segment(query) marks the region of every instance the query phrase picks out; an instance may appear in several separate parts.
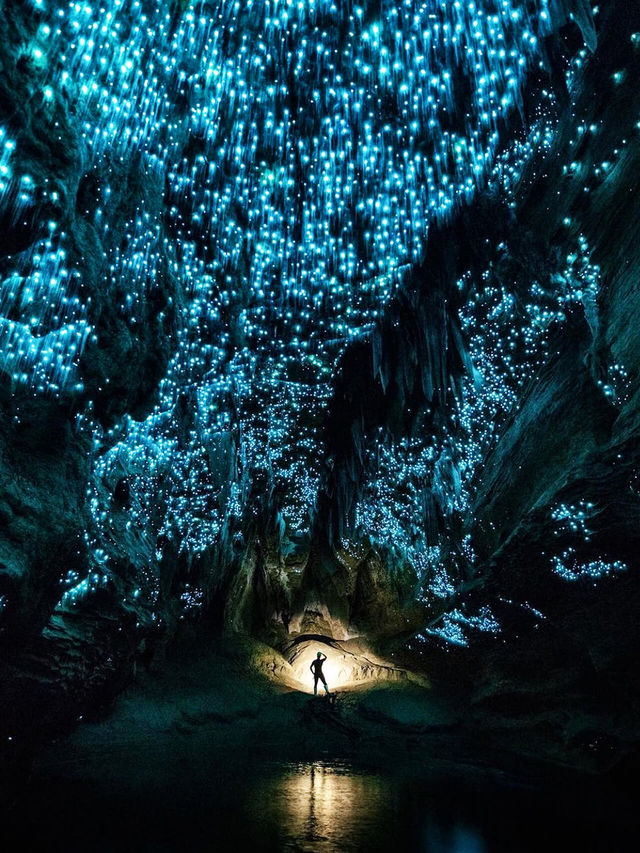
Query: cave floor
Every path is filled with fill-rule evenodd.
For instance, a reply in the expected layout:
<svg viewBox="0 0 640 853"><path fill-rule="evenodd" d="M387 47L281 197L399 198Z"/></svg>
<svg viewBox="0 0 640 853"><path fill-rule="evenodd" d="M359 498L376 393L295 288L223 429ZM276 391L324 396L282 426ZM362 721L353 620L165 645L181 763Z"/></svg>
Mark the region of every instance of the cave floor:
<svg viewBox="0 0 640 853"><path fill-rule="evenodd" d="M567 850L612 850L638 834L631 793L618 784L583 776L509 753L465 725L464 711L450 694L410 684L372 684L338 692L332 701L275 684L250 666L247 650L219 644L190 657L175 656L154 672L138 671L133 684L98 719L84 720L70 736L52 744L37 762L30 782L4 823L4 850L22 849L26 842L41 850L155 851L228 849L329 851L356 850L531 851L562 846Z"/></svg>

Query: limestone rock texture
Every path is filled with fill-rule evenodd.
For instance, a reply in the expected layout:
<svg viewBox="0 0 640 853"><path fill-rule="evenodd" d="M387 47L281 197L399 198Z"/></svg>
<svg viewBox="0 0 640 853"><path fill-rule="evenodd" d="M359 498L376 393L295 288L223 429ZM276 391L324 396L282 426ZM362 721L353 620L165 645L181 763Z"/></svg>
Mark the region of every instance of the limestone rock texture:
<svg viewBox="0 0 640 853"><path fill-rule="evenodd" d="M554 131L506 177L499 170L427 230L423 255L364 335L355 335L336 355L317 447L293 440L287 451L319 469L309 527L301 534L283 519L286 485L274 470L255 471L237 421L235 389L219 392L231 414L213 438L199 420L198 362L171 400L172 430L149 444L157 454L144 505L137 487L148 471L145 454L116 454L134 427L152 417L185 342L181 317L207 311L188 294L189 281L175 272L183 259L168 179L142 156L88 158L74 96L63 88L46 94L51 69L39 62L42 17L36 2L0 2L0 126L21 159L11 167L47 193L9 182L0 197L1 348L32 313L21 259L57 231L66 234L66 268L76 271L75 291L83 311L64 301L68 324L89 329L73 363L73 382L57 385L49 372L28 385L19 377L26 365L0 361L0 763L23 770L43 743L111 703L141 669L158 670L175 637L191 632L248 634L268 647L283 674L294 661L296 639L311 636L356 646L353 680L366 679L365 651L459 695L472 723L516 751L584 769L605 771L637 758L640 733L640 582L640 86L640 6L604 0L595 19L586 0L552 3L556 17L539 62L529 68L521 103L496 125L496 158L533 132L541 99L554 97ZM429 486L415 511L415 530L436 548L447 579L437 586L435 562L421 566L357 515L381 454L378 434L393 442L433 439ZM513 345L513 363L527 362L527 374L498 418L489 401L484 418L497 424L491 441L470 441L463 402L491 384L490 369L481 379L472 346L496 324L522 315L531 300L565 295L535 321L545 325L545 346L534 357L520 338ZM244 352L245 260L225 270L237 287L221 315L207 318L208 347L224 339L221 378L230 376L231 353ZM132 245L137 218L153 223L153 287L142 286L136 265L113 271ZM186 508L216 532L189 551L168 529L161 507L175 521ZM41 315L27 338L34 348L62 332L61 310ZM176 143L180 162L195 164L207 140L186 135ZM510 306L475 322L488 291L510 294ZM586 248L580 298L568 294L577 246ZM187 94L178 88L167 121L178 123L187 113ZM172 2L167 13L171 33L190 4ZM166 462L165 450L200 466L179 470ZM199 233L193 240L204 262L212 246ZM315 420L302 404L296 409L297 425ZM284 384L305 370L293 359ZM133 313L126 308L129 293L142 294ZM499 628L472 633L481 620ZM278 183L263 164L261 181ZM242 211L234 209L234 227L243 225Z"/></svg>

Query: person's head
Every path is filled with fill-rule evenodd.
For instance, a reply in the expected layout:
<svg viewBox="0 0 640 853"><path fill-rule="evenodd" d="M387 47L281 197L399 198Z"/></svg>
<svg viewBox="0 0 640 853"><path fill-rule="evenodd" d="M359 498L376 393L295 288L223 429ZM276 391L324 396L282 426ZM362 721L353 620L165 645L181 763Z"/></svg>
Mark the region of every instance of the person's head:
<svg viewBox="0 0 640 853"><path fill-rule="evenodd" d="M320 651L318 651L317 656L317 658L321 658L322 654Z"/></svg>

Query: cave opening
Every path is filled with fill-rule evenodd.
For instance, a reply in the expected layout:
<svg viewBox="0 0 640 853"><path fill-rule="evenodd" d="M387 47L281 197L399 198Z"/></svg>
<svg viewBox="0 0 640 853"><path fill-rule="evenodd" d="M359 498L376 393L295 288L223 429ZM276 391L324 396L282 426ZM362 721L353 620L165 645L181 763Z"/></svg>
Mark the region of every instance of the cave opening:
<svg viewBox="0 0 640 853"><path fill-rule="evenodd" d="M284 646L281 653L291 667L291 678L297 682L298 689L308 693L313 693L313 676L310 667L319 652L327 657L323 665L323 672L331 694L360 689L369 689L378 685L404 681L425 685L429 684L427 678L410 672L402 667L381 659L370 650L362 637L340 640L320 634L299 634Z"/></svg>

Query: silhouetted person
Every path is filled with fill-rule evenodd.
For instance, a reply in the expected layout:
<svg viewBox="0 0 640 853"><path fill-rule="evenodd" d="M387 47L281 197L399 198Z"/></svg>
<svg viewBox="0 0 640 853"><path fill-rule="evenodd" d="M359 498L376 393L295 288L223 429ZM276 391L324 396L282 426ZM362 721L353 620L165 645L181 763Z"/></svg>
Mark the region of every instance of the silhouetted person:
<svg viewBox="0 0 640 853"><path fill-rule="evenodd" d="M310 664L310 669L314 676L314 695L317 695L318 681L321 680L324 686L326 694L329 694L329 692L326 680L322 670L323 663L328 658L321 652L317 652L317 658Z"/></svg>

